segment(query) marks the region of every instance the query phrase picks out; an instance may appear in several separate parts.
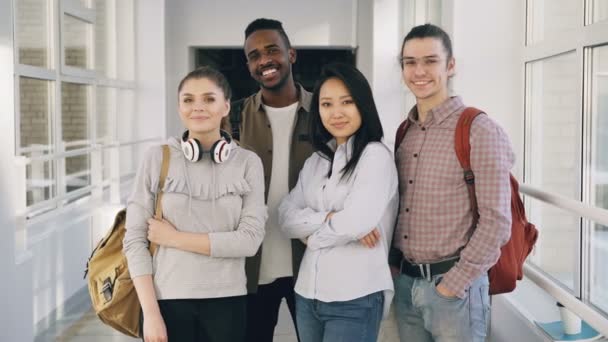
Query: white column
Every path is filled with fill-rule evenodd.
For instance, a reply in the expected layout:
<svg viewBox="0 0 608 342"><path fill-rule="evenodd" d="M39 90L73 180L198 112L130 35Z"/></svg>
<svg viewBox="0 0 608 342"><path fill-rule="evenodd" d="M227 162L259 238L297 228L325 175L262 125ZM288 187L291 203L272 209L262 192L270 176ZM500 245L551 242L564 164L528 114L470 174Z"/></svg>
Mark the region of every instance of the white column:
<svg viewBox="0 0 608 342"><path fill-rule="evenodd" d="M24 258L22 253L16 256L15 250L16 212L16 200L20 197L16 193L13 184L15 173L14 155L15 151L15 118L14 69L13 16L12 1L0 1L0 92L3 96L0 106L0 125L3 129L0 139L0 170L0 222L0 267L4 281L0 281L0 302L3 306L0 310L0 321L2 325L0 336L0 341L33 341L32 296L31 263L29 258Z"/></svg>

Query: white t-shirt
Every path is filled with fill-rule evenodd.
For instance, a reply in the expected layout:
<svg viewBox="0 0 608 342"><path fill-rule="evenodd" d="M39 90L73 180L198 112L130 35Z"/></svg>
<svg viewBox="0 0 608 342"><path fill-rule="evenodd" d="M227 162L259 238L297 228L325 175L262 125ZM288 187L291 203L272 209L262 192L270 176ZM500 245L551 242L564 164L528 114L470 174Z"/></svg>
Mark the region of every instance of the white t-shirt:
<svg viewBox="0 0 608 342"><path fill-rule="evenodd" d="M276 108L263 105L271 126L273 142L273 152L271 178L269 187L267 204L268 210L268 220L266 224L266 231L263 243L259 279L258 284L268 284L281 277L293 276L291 241L281 232L278 222L278 206L283 197L288 194L289 190L288 178L291 140L298 106L297 102L286 107Z"/></svg>

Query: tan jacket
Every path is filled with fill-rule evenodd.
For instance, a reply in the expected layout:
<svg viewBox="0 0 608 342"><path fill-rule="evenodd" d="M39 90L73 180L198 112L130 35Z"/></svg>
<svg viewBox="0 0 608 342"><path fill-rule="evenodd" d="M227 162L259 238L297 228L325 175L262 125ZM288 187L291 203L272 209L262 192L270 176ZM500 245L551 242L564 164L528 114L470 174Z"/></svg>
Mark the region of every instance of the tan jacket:
<svg viewBox="0 0 608 342"><path fill-rule="evenodd" d="M259 92L245 99L242 105L239 133L241 146L254 152L261 158L264 170L265 186L265 197L267 201L271 176L273 155L272 151L273 145L272 127L263 107L261 90ZM302 86L298 85L299 89L299 101L295 123L292 134L288 175L288 182L290 191L296 185L300 171L308 157L315 153L308 137L309 116L312 94L305 90ZM257 292L262 248L261 246L255 256L246 259L247 284L248 292L253 293ZM292 258L294 278L297 274L306 246L298 240L292 240ZM224 128L227 132L233 132L227 119ZM280 126L278 129L287 129Z"/></svg>

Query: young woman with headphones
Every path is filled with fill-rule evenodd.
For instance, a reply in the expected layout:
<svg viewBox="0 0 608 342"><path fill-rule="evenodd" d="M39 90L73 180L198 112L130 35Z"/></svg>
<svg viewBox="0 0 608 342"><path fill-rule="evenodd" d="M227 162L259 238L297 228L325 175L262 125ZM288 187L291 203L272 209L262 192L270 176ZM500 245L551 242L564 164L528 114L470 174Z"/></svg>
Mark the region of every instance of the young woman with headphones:
<svg viewBox="0 0 608 342"><path fill-rule="evenodd" d="M261 161L257 155L236 145L228 134L220 130L221 121L229 114L231 91L227 81L221 73L209 67L203 67L190 72L180 83L178 89L180 117L186 129L181 137L171 137L168 142L171 151L169 171L163 188L162 209L164 219L160 221L153 218L155 194L158 186L162 154L160 145L148 150L137 173L134 190L128 202L126 232L123 245L130 271L143 311L143 337L145 341L243 341L246 319L246 296L245 257L255 255L263 239L266 210L264 202L264 179ZM148 241L158 244L159 248L153 257L148 250Z"/></svg>

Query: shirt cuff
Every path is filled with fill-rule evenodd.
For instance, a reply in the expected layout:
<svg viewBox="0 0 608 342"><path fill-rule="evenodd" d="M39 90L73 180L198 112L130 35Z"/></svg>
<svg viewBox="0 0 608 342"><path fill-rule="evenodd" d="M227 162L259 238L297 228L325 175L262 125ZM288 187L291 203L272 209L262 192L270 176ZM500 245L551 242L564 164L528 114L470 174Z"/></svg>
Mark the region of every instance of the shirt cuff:
<svg viewBox="0 0 608 342"><path fill-rule="evenodd" d="M129 274L131 278L132 279L141 276L148 275L152 275L153 273L152 264L149 262L140 262L138 263L128 264L129 268Z"/></svg>
<svg viewBox="0 0 608 342"><path fill-rule="evenodd" d="M307 217L306 222L308 224L321 224L325 223L325 220L329 212L329 211L325 212L317 212Z"/></svg>
<svg viewBox="0 0 608 342"><path fill-rule="evenodd" d="M470 279L465 273L456 266L446 273L443 277L440 283L462 300L467 296L467 293L474 279Z"/></svg>

